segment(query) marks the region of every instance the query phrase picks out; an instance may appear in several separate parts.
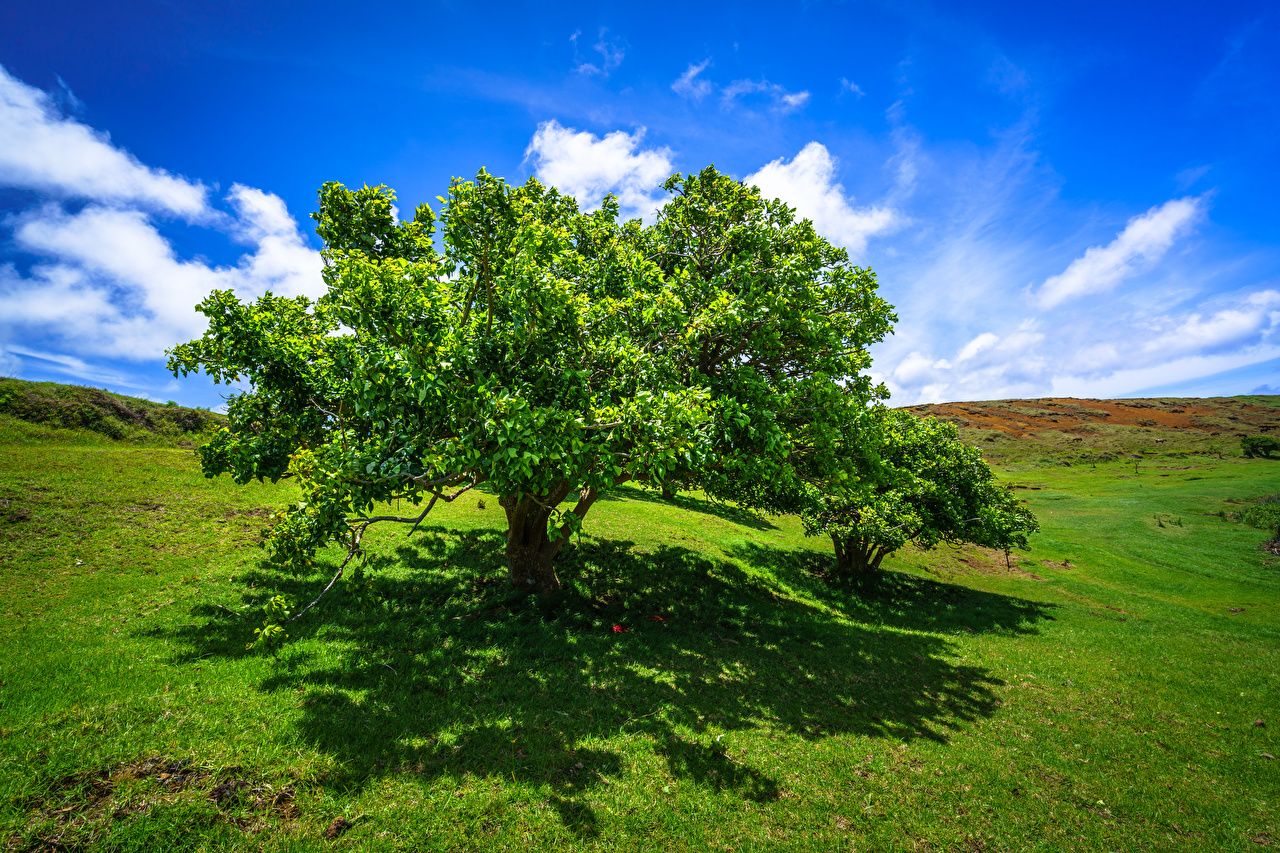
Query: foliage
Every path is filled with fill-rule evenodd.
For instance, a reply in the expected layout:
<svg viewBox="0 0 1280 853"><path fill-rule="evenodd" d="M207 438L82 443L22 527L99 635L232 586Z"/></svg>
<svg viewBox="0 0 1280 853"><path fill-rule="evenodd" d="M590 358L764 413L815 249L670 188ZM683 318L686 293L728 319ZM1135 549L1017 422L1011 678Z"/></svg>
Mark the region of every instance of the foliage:
<svg viewBox="0 0 1280 853"><path fill-rule="evenodd" d="M1274 533L1276 537L1280 539L1280 494L1273 494L1264 496L1247 504L1244 508L1230 512L1220 511L1219 515L1224 518L1243 523L1259 529Z"/></svg>
<svg viewBox="0 0 1280 853"><path fill-rule="evenodd" d="M1280 440L1271 435L1252 435L1243 437L1241 441L1243 455L1248 458L1272 458L1272 453L1280 453Z"/></svg>
<svg viewBox="0 0 1280 853"><path fill-rule="evenodd" d="M878 569L884 558L910 542L927 551L941 542L964 542L1005 550L1027 546L1027 536L1039 529L1035 519L1006 486L999 484L977 449L962 442L953 424L886 408L873 409L875 428L859 430L860 445L848 445L843 466L817 485L821 494L804 517L806 533L828 535L833 543L839 573L863 576Z"/></svg>
<svg viewBox="0 0 1280 853"><path fill-rule="evenodd" d="M533 181L516 188L482 171L474 181L453 181L438 219L425 204L408 220L396 221L390 189L323 186L317 215L327 292L316 301L268 295L247 305L229 291L214 292L199 308L210 320L204 337L173 349L169 366L179 375L202 369L217 381L248 385L228 403L228 425L200 452L206 475L229 474L238 482L296 476L303 497L274 528L268 544L277 563L305 566L319 547L336 540L355 553L367 526L384 520L420 524L433 507L481 484L498 495L508 520L507 559L515 586L549 593L561 585L552 563L602 493L626 481L694 487L776 511L794 506L803 492L792 456L819 455L831 442L828 422L880 393L866 376L868 346L885 335L893 318L869 270L858 268L788 207L709 168L696 175L674 176L664 185L673 196L652 226L618 220L618 204L610 196L595 213L582 213L573 199ZM402 500L416 509L404 516L374 515L375 504ZM443 252L432 242L439 223Z"/></svg>

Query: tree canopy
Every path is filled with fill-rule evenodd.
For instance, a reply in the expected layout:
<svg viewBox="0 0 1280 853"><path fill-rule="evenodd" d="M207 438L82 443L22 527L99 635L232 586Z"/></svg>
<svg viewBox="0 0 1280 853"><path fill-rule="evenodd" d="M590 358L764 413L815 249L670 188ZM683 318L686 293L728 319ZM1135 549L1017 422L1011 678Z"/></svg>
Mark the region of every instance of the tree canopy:
<svg viewBox="0 0 1280 853"><path fill-rule="evenodd" d="M844 465L829 468L817 486L814 502L803 515L807 534L830 536L834 547L838 573L845 577L866 577L877 570L885 557L909 543L928 550L941 542L957 543L966 542L1004 550L1027 545L1027 536L1039 529L1036 520L1007 487L999 483L977 449L962 441L954 424L877 406L869 421L841 456Z"/></svg>
<svg viewBox="0 0 1280 853"><path fill-rule="evenodd" d="M305 566L326 543L341 543L352 559L368 526L382 522L421 523L434 505L483 484L507 511L507 561L516 587L546 593L561 585L553 563L603 491L625 482L695 486L713 495L776 511L796 509L806 489L796 460L831 458L838 433L881 392L866 375L869 345L883 338L895 318L877 293L876 279L782 204L710 168L666 181L670 197L652 225L619 219L617 202L608 196L594 213L536 180L514 187L487 173L452 182L438 216L426 205L399 221L386 186L351 190L332 182L321 187L317 214L327 291L316 300L268 295L246 304L229 291L215 291L198 307L209 322L204 336L170 350L170 369L181 375L196 371L241 388L228 402L228 426L199 452L206 475L230 474L237 482L295 477L303 497L276 522L267 541L272 560ZM384 512L393 500L412 506L407 513Z"/></svg>

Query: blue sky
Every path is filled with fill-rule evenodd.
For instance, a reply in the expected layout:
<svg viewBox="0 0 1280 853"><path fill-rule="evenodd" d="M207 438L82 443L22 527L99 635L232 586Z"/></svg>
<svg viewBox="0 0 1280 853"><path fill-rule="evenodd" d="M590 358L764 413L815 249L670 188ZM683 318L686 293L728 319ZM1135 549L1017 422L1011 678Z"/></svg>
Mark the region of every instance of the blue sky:
<svg viewBox="0 0 1280 853"><path fill-rule="evenodd" d="M164 348L201 332L192 305L215 286L242 292L316 293L319 245L307 220L321 182L387 183L407 210L482 167L516 181L535 174L591 204L613 191L634 215L654 216L664 175L713 164L789 202L877 275L901 318L894 336L876 349L875 371L899 403L1017 396L1280 393L1280 9L1271 3L847 3L686 5L663 13L642 5L310 4L87 4L11 1L0 10L0 374L86 383L163 400L218 406L221 391L200 378L176 381L163 369Z"/></svg>

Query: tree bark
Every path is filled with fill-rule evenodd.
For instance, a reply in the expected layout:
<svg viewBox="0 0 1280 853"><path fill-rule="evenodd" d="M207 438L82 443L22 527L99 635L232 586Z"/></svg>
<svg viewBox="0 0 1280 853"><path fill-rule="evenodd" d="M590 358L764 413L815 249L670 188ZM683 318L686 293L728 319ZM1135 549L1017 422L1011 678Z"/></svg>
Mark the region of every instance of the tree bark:
<svg viewBox="0 0 1280 853"><path fill-rule="evenodd" d="M548 531L548 523L554 510L571 490L569 484L560 484L547 496L511 495L500 497L500 503L505 511L508 523L506 552L511 582L519 590L547 596L558 591L563 586L554 567L554 560L568 542L573 528L567 522L557 531ZM569 512L582 520L598 496L596 490L584 488L579 494L579 500Z"/></svg>
<svg viewBox="0 0 1280 853"><path fill-rule="evenodd" d="M866 582L874 577L888 551L856 540L844 540L832 534L832 540L835 554L837 573L840 577L861 582Z"/></svg>
<svg viewBox="0 0 1280 853"><path fill-rule="evenodd" d="M549 499L541 502L533 496L504 496L499 500L505 511L508 524L506 550L511 582L517 589L542 595L559 591L561 584L552 563L559 548L548 534L547 525L553 507L563 495L559 496L553 504Z"/></svg>

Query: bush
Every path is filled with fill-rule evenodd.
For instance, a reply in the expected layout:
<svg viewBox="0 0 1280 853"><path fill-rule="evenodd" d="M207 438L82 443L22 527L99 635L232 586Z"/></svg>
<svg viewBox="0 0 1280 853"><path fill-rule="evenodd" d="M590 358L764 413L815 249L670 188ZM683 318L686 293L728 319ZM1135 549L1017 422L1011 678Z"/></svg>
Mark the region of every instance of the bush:
<svg viewBox="0 0 1280 853"><path fill-rule="evenodd" d="M1273 458L1273 454L1280 453L1280 439L1266 435L1245 436L1241 441L1243 454L1246 458Z"/></svg>
<svg viewBox="0 0 1280 853"><path fill-rule="evenodd" d="M1280 534L1280 496L1271 496L1258 503L1248 507L1239 513L1239 520L1256 528Z"/></svg>

